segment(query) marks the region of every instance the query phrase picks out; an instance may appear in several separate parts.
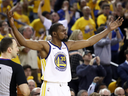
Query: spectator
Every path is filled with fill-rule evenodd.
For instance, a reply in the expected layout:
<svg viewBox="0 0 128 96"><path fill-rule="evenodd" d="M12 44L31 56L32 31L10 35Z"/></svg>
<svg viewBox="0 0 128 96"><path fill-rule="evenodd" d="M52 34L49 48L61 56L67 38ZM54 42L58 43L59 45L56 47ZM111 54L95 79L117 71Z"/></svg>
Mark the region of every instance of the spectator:
<svg viewBox="0 0 128 96"><path fill-rule="evenodd" d="M32 14L33 16L33 20L38 18L38 14L37 16L38 11L38 7L40 3L41 0L29 0L29 5L33 5L33 10ZM41 13L45 11L50 12L51 11L50 8L50 0L44 0L45 3L44 6L41 7L41 12L40 10Z"/></svg>
<svg viewBox="0 0 128 96"><path fill-rule="evenodd" d="M89 86L88 91L88 95L92 94L94 92L96 84L99 80L99 77L97 76L95 77L94 78L92 84Z"/></svg>
<svg viewBox="0 0 128 96"><path fill-rule="evenodd" d="M96 9L94 10L94 14L96 18L103 13L102 6L106 3L108 2L106 1L101 0L96 2L99 2L97 3L95 8L99 7L98 8L98 10ZM99 5L99 6L98 7L98 5Z"/></svg>
<svg viewBox="0 0 128 96"><path fill-rule="evenodd" d="M10 10L12 6L13 3L11 3L11 0L1 0L2 2L0 5L0 12L4 14L6 14L7 9ZM3 14L0 18L0 20L7 20L7 19Z"/></svg>
<svg viewBox="0 0 128 96"><path fill-rule="evenodd" d="M86 5L87 7L87 0L79 0L79 4L80 6L79 7L81 8L78 8L81 12ZM78 5L78 4L77 3L77 5Z"/></svg>
<svg viewBox="0 0 128 96"><path fill-rule="evenodd" d="M104 77L105 76L105 72L103 67L102 66L101 64L100 66L100 61L99 57L96 57L92 59L92 55L90 51L88 50L86 50L83 55L84 64L77 66L77 67L76 71L78 76L79 76L80 81L79 82L79 90L85 89L83 90L88 90L89 86L92 82L93 81L94 77L99 76ZM95 59L96 59L96 65L93 64ZM90 72L90 76L89 74Z"/></svg>
<svg viewBox="0 0 128 96"><path fill-rule="evenodd" d="M99 56L101 61L100 62L101 64L104 68L106 72L106 75L104 79L104 83L108 86L110 84L112 77L112 72L110 63L111 61L111 45L115 45L116 44L120 41L121 41L121 37L119 31L117 31L117 37L114 38L110 37L113 35L110 33L103 38L95 44L94 45L94 52L96 56ZM97 30L97 33L101 33L100 32L105 29L105 27L103 26L101 28L100 26Z"/></svg>
<svg viewBox="0 0 128 96"><path fill-rule="evenodd" d="M108 87L103 83L97 83L95 88L95 92L99 93L100 90Z"/></svg>
<svg viewBox="0 0 128 96"><path fill-rule="evenodd" d="M70 23L70 18L67 6L64 8L65 14L65 20L63 20L59 21L60 17L59 16L56 12L54 12L50 15L52 15L52 19L51 17L52 21L48 19L41 15L41 6L45 5L44 4L44 0L42 0L39 5L38 10L38 15L40 19L44 26L45 26L46 30L49 30L50 26L54 23L58 23L56 22L63 24L65 28L67 28L69 21ZM47 32L46 34L48 34Z"/></svg>
<svg viewBox="0 0 128 96"><path fill-rule="evenodd" d="M37 87L38 88L34 88L31 92L31 96L40 96L40 92L41 88Z"/></svg>
<svg viewBox="0 0 128 96"><path fill-rule="evenodd" d="M118 96L125 96L125 93L123 88L121 87L117 87L114 92L115 95Z"/></svg>
<svg viewBox="0 0 128 96"><path fill-rule="evenodd" d="M110 90L109 90L106 88L102 89L99 91L99 93L100 95L105 96L110 96L111 94Z"/></svg>
<svg viewBox="0 0 128 96"><path fill-rule="evenodd" d="M123 88L125 92L125 96L128 96L128 81L127 81L123 84Z"/></svg>
<svg viewBox="0 0 128 96"><path fill-rule="evenodd" d="M110 6L111 13L113 11L114 11L113 5L112 2L111 2L108 0L98 0L95 7L94 13L96 17L100 14L101 14L103 10L102 9L102 5L107 4L111 5ZM117 1L118 0L116 0L116 1Z"/></svg>
<svg viewBox="0 0 128 96"><path fill-rule="evenodd" d="M72 27L72 29L73 31L77 29L81 30L83 34L83 39L85 39L85 40L94 35L94 31L96 31L95 26L96 28L95 22L93 21L94 20L89 17L90 16L90 12L91 12L89 7L87 6L86 5L83 9L83 12L84 16L78 19Z"/></svg>
<svg viewBox="0 0 128 96"><path fill-rule="evenodd" d="M125 57L124 52L128 47L128 28L123 29L125 30L126 38L125 36L126 40L125 39L124 44L125 45L121 46L119 53L119 57L118 58L119 64L124 63L126 59L126 55Z"/></svg>
<svg viewBox="0 0 128 96"><path fill-rule="evenodd" d="M86 5L83 9L83 14L84 16L78 19L72 27L71 31L72 30L73 31L77 29L81 30L83 34L83 39L85 40L89 38L94 35L94 31L96 31L95 26L96 28L96 25L93 19L91 17L90 19L91 12L90 8L87 6ZM85 48L92 51L93 54L93 46L89 46L91 47Z"/></svg>
<svg viewBox="0 0 128 96"><path fill-rule="evenodd" d="M72 7L70 8L71 12L71 16L72 14L75 18L75 21L81 17L83 16L83 14L79 9L78 11L77 4L78 3L74 2Z"/></svg>
<svg viewBox="0 0 128 96"><path fill-rule="evenodd" d="M35 50L33 50L23 46L20 46L19 49L20 49L19 54L19 58L22 66L26 65L27 64L31 66L32 68L32 76L33 76L36 83L38 83L38 76L37 75L38 71L37 56L37 51ZM19 30L21 34L26 38L24 39L31 39L32 37L33 32L30 26L23 26L25 27L21 27Z"/></svg>
<svg viewBox="0 0 128 96"><path fill-rule="evenodd" d="M43 33L45 37L46 34L47 36L46 31L45 26L44 26L39 18L36 19L35 19L31 22L30 26L34 29L35 32L36 30L36 35L35 33L36 37L38 37L39 38ZM48 19L50 19L50 13L46 11L45 11L41 14Z"/></svg>
<svg viewBox="0 0 128 96"><path fill-rule="evenodd" d="M112 92L110 93L114 93L114 90L118 87L122 86L121 82L122 84L121 79L119 76L117 80L110 83L108 87L108 89Z"/></svg>
<svg viewBox="0 0 128 96"><path fill-rule="evenodd" d="M88 93L89 95L94 92L100 93L99 92L100 90L108 87L103 83L102 84L103 80L103 77L100 77L96 76L93 80L92 84L90 85L88 89Z"/></svg>
<svg viewBox="0 0 128 96"><path fill-rule="evenodd" d="M124 53L126 57L126 58L125 62L121 64L118 66L118 70L117 70L120 77L122 81L122 86L124 83L125 82L128 80L128 69L127 71L128 65L128 48L127 51L126 49Z"/></svg>
<svg viewBox="0 0 128 96"><path fill-rule="evenodd" d="M65 20L65 14L66 16L65 12L65 8L67 8L68 10L67 11L69 14L69 18L71 18L69 23L68 26L68 36L70 36L72 32L71 29L71 28L75 22L75 18L72 14L71 16L71 11L69 9L69 3L68 0L64 0L63 3L62 8L56 12L59 14L60 20Z"/></svg>
<svg viewBox="0 0 128 96"><path fill-rule="evenodd" d="M29 20L28 16L27 16L23 14L22 4L20 3L18 3L10 10L14 12L14 18L20 22L24 23L25 25L29 25L30 24L30 20ZM22 27L24 25L17 23L19 22L15 22L15 24L18 29Z"/></svg>
<svg viewBox="0 0 128 96"><path fill-rule="evenodd" d="M22 66L12 61L11 60L11 59L16 57L19 50L17 46L16 42L13 38L7 37L6 37L2 39L0 43L1 58L0 59L0 76L1 74L0 79L0 96L16 96L16 85L18 85L20 89L20 90L24 96L29 96L30 92L29 87L28 87L24 72L22 67L20 67Z"/></svg>
<svg viewBox="0 0 128 96"><path fill-rule="evenodd" d="M105 24L107 20L108 16L110 13L110 5L109 4L105 4L102 6L103 14L102 14L97 17L97 24L99 28L101 25L101 24Z"/></svg>
<svg viewBox="0 0 128 96"><path fill-rule="evenodd" d="M88 96L88 94L86 90L80 90L77 95L78 96Z"/></svg>
<svg viewBox="0 0 128 96"><path fill-rule="evenodd" d="M32 69L31 66L26 64L26 65L23 66L24 72L27 79L29 76L31 76L32 72L31 73Z"/></svg>
<svg viewBox="0 0 128 96"><path fill-rule="evenodd" d="M28 83L28 87L29 85L30 93L36 86L36 82L33 80L31 79L27 81Z"/></svg>

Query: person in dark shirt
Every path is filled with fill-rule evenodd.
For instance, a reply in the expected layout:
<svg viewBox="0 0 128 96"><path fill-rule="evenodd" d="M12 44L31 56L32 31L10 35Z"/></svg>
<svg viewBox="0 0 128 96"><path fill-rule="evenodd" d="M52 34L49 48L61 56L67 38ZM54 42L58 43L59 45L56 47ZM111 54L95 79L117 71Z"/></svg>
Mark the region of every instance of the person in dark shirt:
<svg viewBox="0 0 128 96"><path fill-rule="evenodd" d="M29 87L28 87L26 79L22 66L12 61L11 60L11 59L16 57L19 50L17 46L16 42L13 38L7 37L5 37L5 39L4 37L0 43L0 49L1 53L0 62L0 96L17 96L16 91L16 86L18 85L20 90L24 96L29 96L30 92Z"/></svg>
<svg viewBox="0 0 128 96"><path fill-rule="evenodd" d="M100 58L98 56L92 59L92 55L90 51L88 50L86 50L83 55L84 64L77 66L76 73L77 71L77 75L79 76L80 83L79 81L79 90L85 89L83 90L88 90L89 86L92 82L94 78L94 77L98 76L103 77L105 77L105 73L106 74L103 67L102 66L101 64L100 66ZM94 60L96 60L96 64L98 65L93 65Z"/></svg>

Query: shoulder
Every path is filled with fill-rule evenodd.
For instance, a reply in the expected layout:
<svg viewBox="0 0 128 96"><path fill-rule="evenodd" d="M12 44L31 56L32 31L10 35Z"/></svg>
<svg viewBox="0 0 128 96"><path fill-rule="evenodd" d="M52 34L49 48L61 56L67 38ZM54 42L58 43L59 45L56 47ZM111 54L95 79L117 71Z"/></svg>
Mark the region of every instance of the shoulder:
<svg viewBox="0 0 128 96"><path fill-rule="evenodd" d="M102 14L97 17L99 18L107 18Z"/></svg>
<svg viewBox="0 0 128 96"><path fill-rule="evenodd" d="M11 60L10 59L10 63L11 63L13 67L17 68L18 66L18 68L23 66L19 65L21 64L16 63Z"/></svg>
<svg viewBox="0 0 128 96"><path fill-rule="evenodd" d="M38 40L39 44L41 44L44 50L48 52L49 52L49 48L50 46L48 42L43 40L39 40L39 42Z"/></svg>
<svg viewBox="0 0 128 96"><path fill-rule="evenodd" d="M85 20L84 17L80 17L79 20L78 18L76 22L81 22L79 21Z"/></svg>
<svg viewBox="0 0 128 96"><path fill-rule="evenodd" d="M40 21L39 17L38 19L36 19L32 22L39 22Z"/></svg>
<svg viewBox="0 0 128 96"><path fill-rule="evenodd" d="M125 61L124 63L120 64L119 67L127 67L128 65Z"/></svg>
<svg viewBox="0 0 128 96"><path fill-rule="evenodd" d="M89 21L94 24L95 24L95 21L91 18L90 17Z"/></svg>
<svg viewBox="0 0 128 96"><path fill-rule="evenodd" d="M79 68L86 67L86 65L85 64L82 64L77 66Z"/></svg>

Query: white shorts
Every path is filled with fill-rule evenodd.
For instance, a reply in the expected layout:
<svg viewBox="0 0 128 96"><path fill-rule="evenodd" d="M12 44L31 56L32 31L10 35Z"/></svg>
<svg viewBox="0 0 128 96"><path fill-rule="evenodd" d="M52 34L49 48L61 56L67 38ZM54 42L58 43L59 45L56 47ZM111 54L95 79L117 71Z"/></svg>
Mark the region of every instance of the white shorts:
<svg viewBox="0 0 128 96"><path fill-rule="evenodd" d="M56 83L44 81L41 87L41 89L40 96L71 96L70 90L67 84L68 83Z"/></svg>

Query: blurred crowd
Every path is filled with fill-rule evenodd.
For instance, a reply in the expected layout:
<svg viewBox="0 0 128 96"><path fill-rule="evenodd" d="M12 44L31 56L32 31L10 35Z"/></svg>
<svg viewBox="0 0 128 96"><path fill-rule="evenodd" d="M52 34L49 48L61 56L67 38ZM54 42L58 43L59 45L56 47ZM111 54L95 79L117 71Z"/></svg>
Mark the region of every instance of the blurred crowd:
<svg viewBox="0 0 128 96"><path fill-rule="evenodd" d="M69 52L71 68L72 80L68 84L71 89L70 89L72 96L114 96L128 96L128 36L128 0L0 0L0 41L5 37L13 37L13 31L9 25L6 13L8 9L13 12L14 22L16 27L25 39L40 40L44 40L48 41L52 39L48 32L51 25L52 24L57 22L62 23L67 30L68 40L88 40L92 36L96 34L100 34L107 26L111 21L115 20L120 17L124 19L123 24L116 29L112 31L98 42L92 46L85 48ZM16 58L12 59L15 62L22 65L25 73L26 79L28 80L28 84L31 92L31 96L37 96L40 94L40 90L42 82L41 77L42 76L41 69L41 60L40 55L38 51L27 48L18 44L19 48L19 53ZM17 85L17 96L22 96L22 95Z"/></svg>

